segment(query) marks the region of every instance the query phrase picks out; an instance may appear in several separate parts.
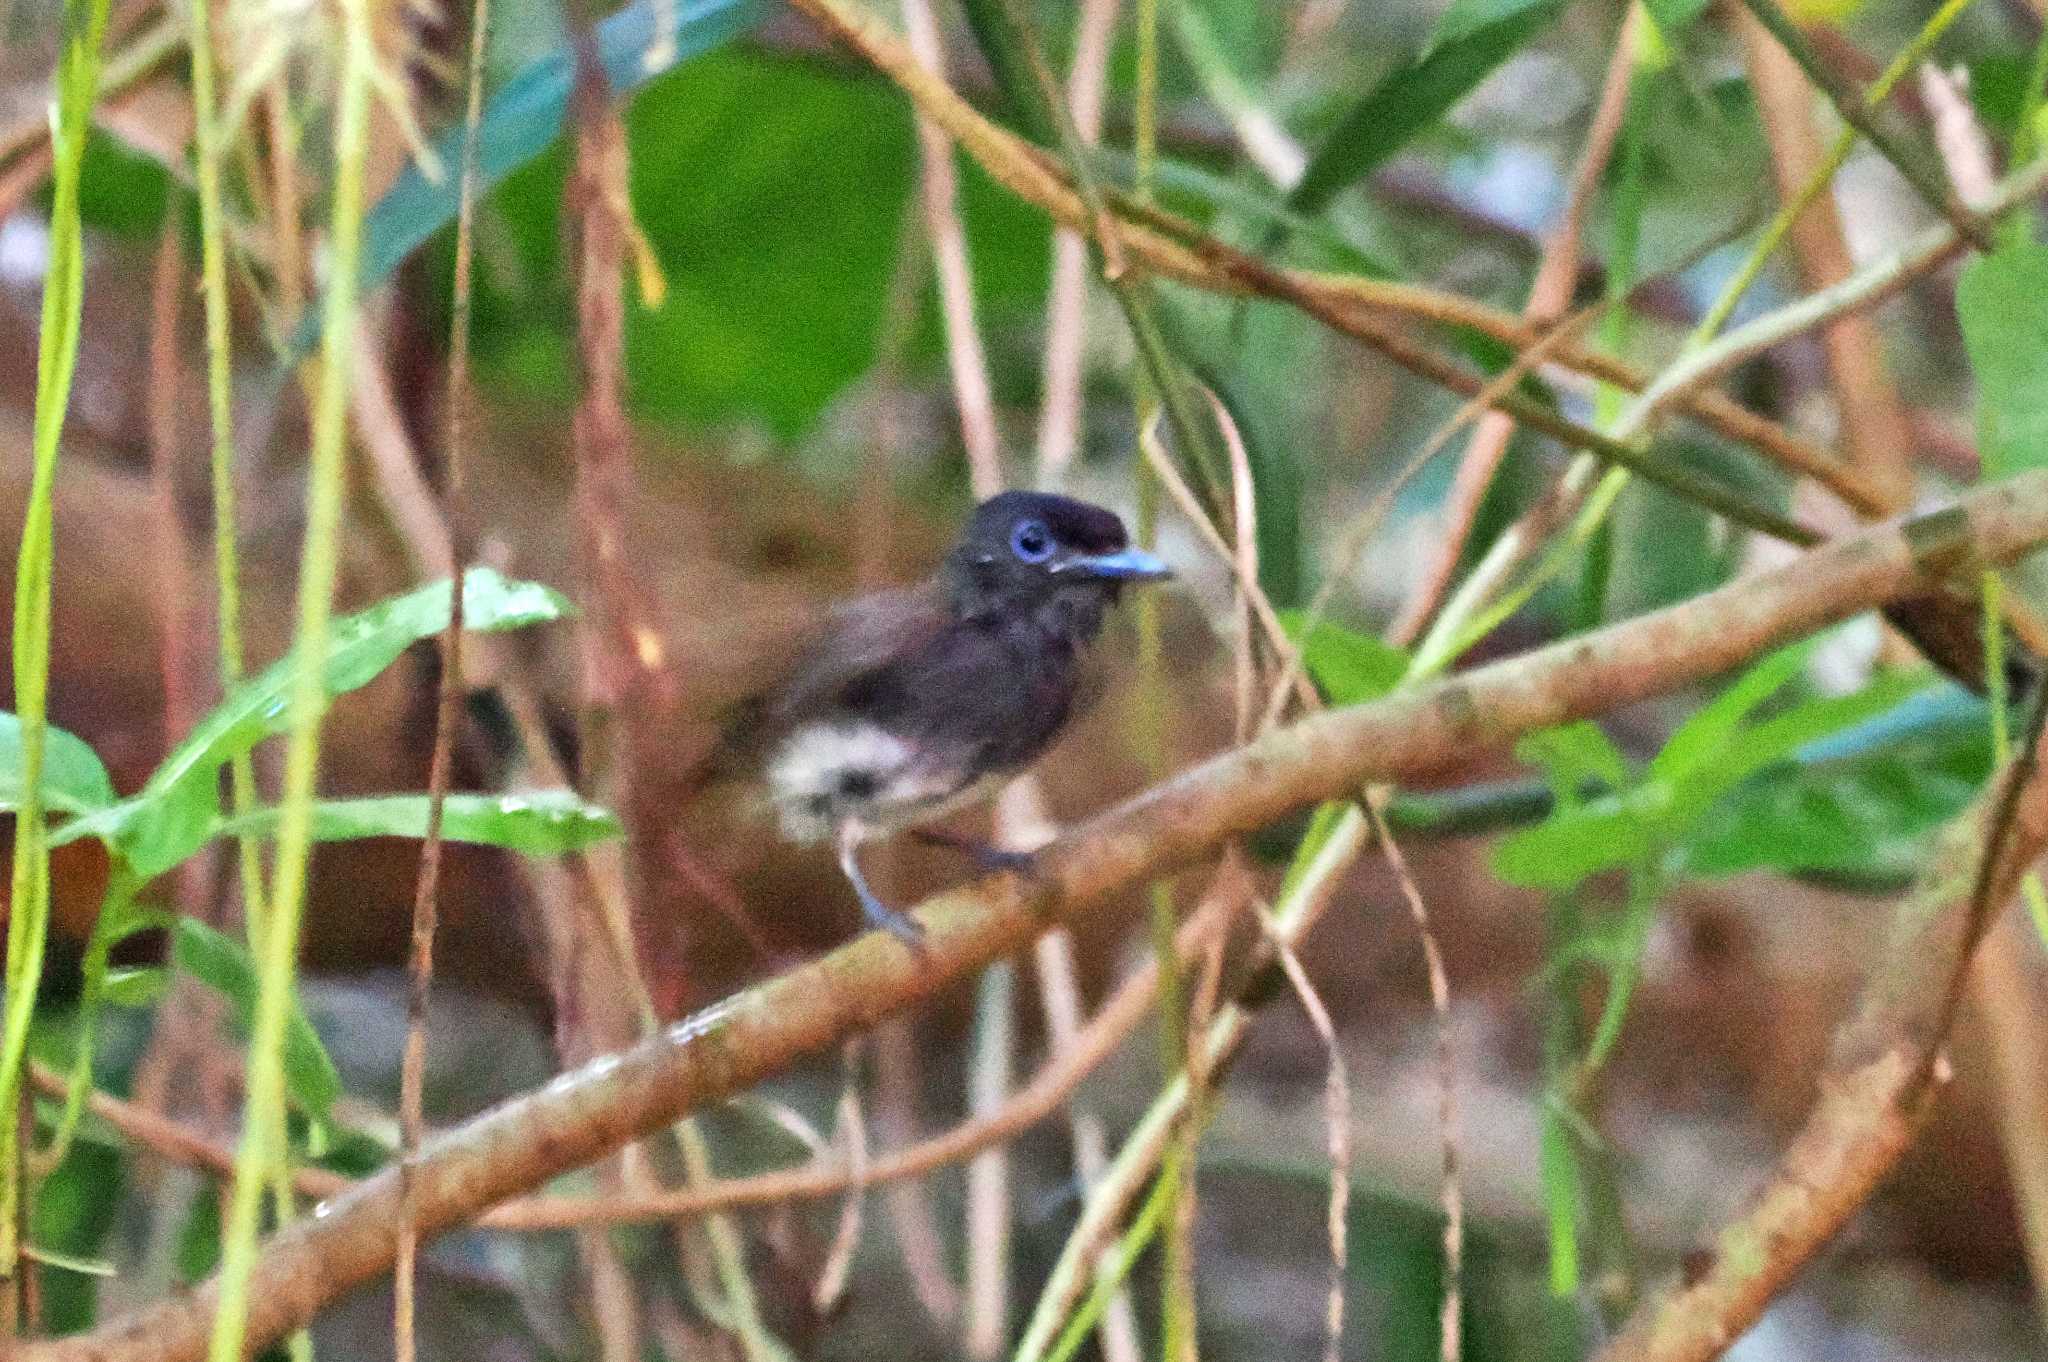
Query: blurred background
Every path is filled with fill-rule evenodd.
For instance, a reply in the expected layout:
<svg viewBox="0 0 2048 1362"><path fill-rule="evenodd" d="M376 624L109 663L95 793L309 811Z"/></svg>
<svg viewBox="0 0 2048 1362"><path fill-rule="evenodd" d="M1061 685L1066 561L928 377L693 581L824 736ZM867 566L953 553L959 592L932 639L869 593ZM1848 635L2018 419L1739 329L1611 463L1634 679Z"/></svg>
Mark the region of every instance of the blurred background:
<svg viewBox="0 0 2048 1362"><path fill-rule="evenodd" d="M1227 565L1148 474L1137 404L1147 383L1114 298L1099 282L1055 306L1053 230L961 154L950 205L933 211L911 105L873 69L780 4L683 6L686 47L699 9L730 29L621 98L639 251L629 251L623 385L635 480L621 505L672 688L642 724L641 800L628 829L663 828L656 886L635 906L649 989L671 1014L840 943L861 925L829 856L778 843L740 797L688 789L690 761L827 603L933 566L973 499L973 424L934 266L934 224L962 234L1003 478L1058 487L1154 522L1178 571L1153 620L1126 609L1111 623L1106 695L1042 768L1041 814L1072 823L1230 743L1239 614ZM1686 855L1584 875L1529 874L1499 859L1548 808L1542 764L1478 750L1394 810L1447 974L1466 1210L1466 1356L1579 1358L1649 1285L1733 1214L1807 1111L1832 1033L1880 943L1929 832L1961 807L1990 766L1984 711L1945 683L1918 694L1905 737L1744 784L1683 840ZM1583 334L1651 373L1678 353L1842 123L1742 9L1710 5L1679 29L1607 0L1165 0L1157 91L1158 200L1243 248L1304 268L1404 282L1549 321L1611 300ZM214 661L210 432L192 159L186 5L116 0L106 79L85 155L81 358L57 478L51 721L86 740L131 794L221 692ZM1429 603L1546 491L1572 456L1518 428L1462 491L1472 441L1402 476L1461 400L1298 312L1163 285L1155 295L1173 354L1228 409L1256 485L1259 585L1281 611L1319 607L1346 638L1414 639ZM2014 1168L2043 1159L2039 942L2016 923L2002 1003L1983 1003L1955 1041L1956 1075L1915 1152L1733 1355L2003 1360L2042 1352L2039 1285ZM998 1340L1016 1336L1073 1229L1077 1144L1117 1148L1160 1084L1156 1022L1145 1021L1079 1089L1092 1137L1059 1110L1003 1146L1001 1213L971 1209L972 1175L952 1164L868 1199L850 1257L837 1198L737 1215L763 1326L801 1358L994 1356L974 1292L996 1238ZM322 274L334 15L319 5L247 0L215 8L225 101L235 470L247 658L281 657L290 640L309 439L298 326ZM410 153L458 146L470 16L429 3L390 7L368 169L374 243L399 242L365 297L340 604L356 610L444 573L452 235ZM1375 851L1360 857L1301 946L1348 1076L1351 1191L1342 1356L1435 1357L1442 1278L1439 1015L1398 878ZM577 563L578 348L570 146L544 139L478 203L467 534L478 560L590 607ZM1195 1171L1195 1287L1207 1356L1314 1357L1324 1347L1329 1056L1311 1017L1285 987L1267 988L1241 1056L1216 1085ZM705 1313L702 1251L658 1222L611 1235L470 1230L423 1258L421 1355L506 1358L743 1356ZM434 1125L541 1083L622 1037L569 1008L585 969L563 953L576 859L449 849L432 1005L426 1113ZM845 1135L850 1093L871 1154L984 1111L1047 1059L1042 953L704 1120L722 1176L795 1163ZM1863 465L1897 509L1938 499L1978 478L1971 365L1956 311L1954 264L1823 339L1810 332L1743 364L1724 386L1749 408L1846 457L1882 442L1896 457ZM316 852L301 991L343 1081L331 1167L367 1171L395 1140L417 842L390 836ZM44 1271L47 1327L73 1330L203 1273L218 1250L212 1176L167 1162L94 1120L43 1187L37 1232L114 1275ZM0 546L13 564L28 489L39 313L51 252L46 111L60 18L48 0L0 0ZM1627 492L1590 550L1468 656L1493 658L1715 588L1788 551L1654 486ZM589 683L576 624L504 635L471 658L454 785L462 791L542 787L552 759L589 796ZM1966 160L1990 166L2038 100L2033 0L1975 0L1945 29L1886 110L1963 187ZM97 1084L231 1143L238 1119L239 1040L202 987L182 986L98 1018ZM1860 143L1734 313L1735 325L1882 257L1940 220L1884 157ZM424 789L441 661L429 642L339 701L326 728L321 788L333 797ZM38 1054L67 1055L83 960L109 868L90 843L59 850ZM1929 23L1920 0L1805 0L1794 16L1830 67L1860 86ZM1738 494L1834 533L1854 522L1704 425L1673 426L1659 448ZM565 70L569 25L597 18L550 0L492 0L485 90L502 97L535 69ZM1068 964L1086 1010L1149 960L1145 894L1087 916ZM1851 694L1904 652L1867 618L1826 636L1779 699ZM1127 185L1140 79L1134 16L1108 5L1104 173ZM961 10L916 4L969 102L1019 123ZM232 855L215 848L146 892L148 901L232 927ZM1722 685L1603 720L1625 771L1638 771ZM328 1356L392 1351L389 1290L366 1289L325 1313L312 1331ZM963 877L939 851L889 847L871 863L894 902ZM1576 421L1612 420L1616 391L1546 371L1524 382ZM1270 897L1301 824L1273 829L1245 852ZM1625 972L1634 984L1604 1063L1572 1078ZM1059 72L1073 68L1077 6L1034 9ZM1142 1356L1156 1355L1157 1253L1130 1294ZM1461 332L1449 344L1475 373L1499 373L1510 353ZM1054 392L1052 332L1078 342L1072 393ZM143 934L116 959L145 968L164 956L161 934ZM1183 913L1215 891L1206 870L1171 887ZM1319 192L1288 196L1305 163L1326 168ZM277 786L279 753L257 750L263 791Z"/></svg>

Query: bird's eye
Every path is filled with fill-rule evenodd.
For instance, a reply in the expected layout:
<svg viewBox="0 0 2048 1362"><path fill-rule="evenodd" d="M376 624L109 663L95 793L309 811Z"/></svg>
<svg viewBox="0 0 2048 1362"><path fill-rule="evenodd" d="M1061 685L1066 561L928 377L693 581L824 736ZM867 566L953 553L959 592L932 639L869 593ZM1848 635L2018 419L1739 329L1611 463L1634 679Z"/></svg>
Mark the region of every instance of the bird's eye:
<svg viewBox="0 0 2048 1362"><path fill-rule="evenodd" d="M1043 563L1053 555L1054 541L1048 529L1041 521L1027 520L1018 523L1012 531L1011 546L1018 559L1029 564Z"/></svg>

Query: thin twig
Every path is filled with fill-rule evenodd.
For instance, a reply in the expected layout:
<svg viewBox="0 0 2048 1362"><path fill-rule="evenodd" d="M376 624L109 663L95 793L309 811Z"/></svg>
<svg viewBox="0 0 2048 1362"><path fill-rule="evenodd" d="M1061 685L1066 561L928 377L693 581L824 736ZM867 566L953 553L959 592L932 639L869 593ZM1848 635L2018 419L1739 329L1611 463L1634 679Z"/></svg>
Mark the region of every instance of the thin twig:
<svg viewBox="0 0 2048 1362"><path fill-rule="evenodd" d="M1933 1098L1953 1074L1944 1047L1977 948L1996 911L2008 905L2021 877L2048 845L2048 781L2037 779L2048 688L2042 687L2032 706L2023 743L1983 796L1947 828L1915 889L1894 913L1892 937L1851 1019L1838 1036L1812 1112L1747 1210L1689 1258L1685 1279L1672 1290L1639 1306L1595 1362L1706 1362L1723 1351L1868 1198L1912 1143Z"/></svg>
<svg viewBox="0 0 2048 1362"><path fill-rule="evenodd" d="M394 1282L394 1342L396 1362L411 1362L416 1354L416 1173L425 1127L423 1109L427 1048L427 1028L443 853L442 822L452 771L455 733L461 721L466 570L473 553L466 536L471 292L483 80L489 21L489 0L473 0L466 113L460 176L447 389L448 415L442 513L450 541L452 591L449 617L441 638L441 664L428 783L429 810L415 893L408 964L407 1027L401 1063L400 1108L400 1208Z"/></svg>
<svg viewBox="0 0 2048 1362"><path fill-rule="evenodd" d="M1961 240L1986 253L1995 248L1980 218L1963 205L1930 167L1926 159L1892 135L1882 122L1881 112L1870 107L1831 63L1819 54L1798 27L1773 0L1742 0L1742 4L1785 50L1811 82L1826 95L1843 121L1854 127L1947 222Z"/></svg>
<svg viewBox="0 0 2048 1362"><path fill-rule="evenodd" d="M1444 1215L1443 1241L1444 1251L1443 1296L1440 1314L1440 1357L1443 1362L1458 1362L1462 1347L1464 1228L1464 1204L1459 1166L1460 1130L1456 1098L1458 1070L1447 971L1425 901L1385 818L1385 789L1368 790L1365 800L1376 838L1400 888L1423 947L1430 998L1437 1030L1440 1160L1440 1200Z"/></svg>
<svg viewBox="0 0 2048 1362"><path fill-rule="evenodd" d="M1842 425L1842 443L1847 459L1863 468L1886 494L1889 509L1902 508L1912 502L1911 441L1900 396L1889 378L1879 334L1868 313L1840 317L1818 331ZM1811 89L1794 60L1751 15L1737 14L1735 26L1743 43L1781 201L1796 202L1808 178L1821 174L1825 156L1812 117ZM1836 283L1854 273L1854 265L1832 195L1818 193L1792 223L1789 243L1808 291Z"/></svg>
<svg viewBox="0 0 2048 1362"><path fill-rule="evenodd" d="M1350 1088L1347 1070L1333 1020L1292 947L1274 938L1275 953L1326 1053L1325 1117L1330 1165L1330 1192L1326 1218L1330 1263L1325 1313L1326 1338L1323 1362L1340 1362L1348 1265L1347 1240L1352 1153Z"/></svg>
<svg viewBox="0 0 2048 1362"><path fill-rule="evenodd" d="M1286 302L1430 380L1467 395L1484 388L1485 380L1406 337L1388 320L1391 316L1473 327L1512 346L1535 339L1523 321L1440 290L1275 268L1159 211L1107 196L1101 218L1050 155L983 119L867 14L842 0L792 0L796 5L882 71L1007 189L1045 209L1061 224L1108 235L1103 240L1149 270L1203 289L1234 296L1258 295ZM1858 503L1882 504L1860 485L1858 472L1717 395L1694 399L1692 408L1706 423ZM1639 464L1639 454L1510 391L1498 395L1496 405L1527 426L1615 460ZM1559 363L1632 390L1647 381L1628 365L1574 347L1558 352ZM1731 504L1660 463L1642 469L1743 524L1756 521L1754 509ZM1770 533L1788 528L1773 522Z"/></svg>

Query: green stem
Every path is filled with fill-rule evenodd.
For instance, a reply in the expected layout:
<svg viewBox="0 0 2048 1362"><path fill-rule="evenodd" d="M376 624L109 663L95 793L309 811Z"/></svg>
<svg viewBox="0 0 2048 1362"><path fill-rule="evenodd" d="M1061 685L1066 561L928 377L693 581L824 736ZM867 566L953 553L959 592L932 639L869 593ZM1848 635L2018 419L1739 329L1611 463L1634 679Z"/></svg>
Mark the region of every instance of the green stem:
<svg viewBox="0 0 2048 1362"><path fill-rule="evenodd" d="M350 365L355 344L370 86L376 57L365 0L343 0L343 57L336 105L330 272L323 300L322 356L313 411L306 535L299 576L299 595L280 820L259 970L259 990L251 1031L242 1140L237 1152L233 1191L224 1229L220 1292L211 1347L212 1362L241 1362L251 1277L256 1255L260 1204L283 1130L284 1078L282 1055L284 1031L292 1006L300 922L309 858L321 722L328 703L323 674L339 555Z"/></svg>
<svg viewBox="0 0 2048 1362"><path fill-rule="evenodd" d="M108 16L108 0L65 0L63 43L56 72L57 108L52 134L53 174L50 253L42 302L33 439L33 467L17 568L12 629L13 678L22 745L22 793L16 813L10 888L4 1019L0 1024L0 1278L13 1280L20 1255L24 1168L17 1109L49 924L50 902L49 853L41 788L47 730L47 701L54 560L53 523L54 481L66 410L77 359L83 294L83 249L79 202L82 157L99 80L100 49Z"/></svg>
<svg viewBox="0 0 2048 1362"><path fill-rule="evenodd" d="M235 486L229 301L227 292L220 155L220 132L209 2L197 0L190 6L190 50L195 151L195 179L200 212L201 262L205 318L220 676L223 693L231 692L242 679L244 668L237 544L237 496ZM252 950L261 950L261 865L257 839L249 833L238 837L240 880ZM230 764L230 807L236 817L245 816L255 804L252 764L247 752L237 754Z"/></svg>

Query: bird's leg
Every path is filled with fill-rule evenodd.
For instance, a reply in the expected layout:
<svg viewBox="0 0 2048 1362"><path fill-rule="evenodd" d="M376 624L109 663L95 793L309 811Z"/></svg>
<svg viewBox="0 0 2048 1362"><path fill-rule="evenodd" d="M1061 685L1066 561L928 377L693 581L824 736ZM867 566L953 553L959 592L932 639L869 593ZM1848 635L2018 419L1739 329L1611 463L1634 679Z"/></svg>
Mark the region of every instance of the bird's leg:
<svg viewBox="0 0 2048 1362"><path fill-rule="evenodd" d="M982 870L989 873L1013 872L1029 876L1035 865L1035 853L1004 849L982 841L935 829L913 828L908 830L911 837L924 844L949 849L968 857Z"/></svg>
<svg viewBox="0 0 2048 1362"><path fill-rule="evenodd" d="M883 903L868 886L858 864L857 851L866 831L859 820L848 818L839 825L836 840L839 865L855 892L865 916L870 923L886 931L915 948L923 949L924 931L913 919Z"/></svg>

